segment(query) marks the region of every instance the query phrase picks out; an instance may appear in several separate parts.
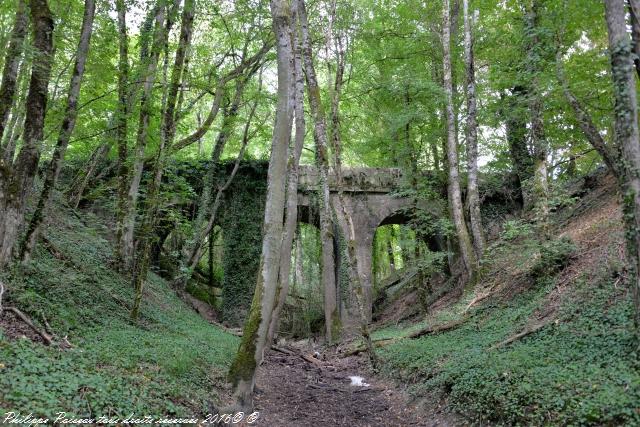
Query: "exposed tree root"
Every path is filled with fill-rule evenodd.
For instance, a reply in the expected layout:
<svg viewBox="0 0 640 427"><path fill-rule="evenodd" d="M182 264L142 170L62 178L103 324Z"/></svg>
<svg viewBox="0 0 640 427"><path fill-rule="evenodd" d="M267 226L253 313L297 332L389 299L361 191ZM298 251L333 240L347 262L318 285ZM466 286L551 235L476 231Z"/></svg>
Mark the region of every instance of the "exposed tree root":
<svg viewBox="0 0 640 427"><path fill-rule="evenodd" d="M554 319L550 319L547 321L536 324L532 326L528 326L522 331L491 347L490 346L490 350L494 350L508 345L524 337L534 333L541 329L552 321Z"/></svg>

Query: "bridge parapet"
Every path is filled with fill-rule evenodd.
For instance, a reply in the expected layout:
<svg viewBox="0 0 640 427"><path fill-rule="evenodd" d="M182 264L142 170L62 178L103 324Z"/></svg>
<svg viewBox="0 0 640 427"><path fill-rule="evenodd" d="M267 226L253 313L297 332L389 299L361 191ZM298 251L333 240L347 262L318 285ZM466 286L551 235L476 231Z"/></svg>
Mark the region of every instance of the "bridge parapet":
<svg viewBox="0 0 640 427"><path fill-rule="evenodd" d="M360 167L358 168L343 168L343 191L355 193L388 193L399 186L403 174L399 168L372 168ZM299 175L298 186L300 192L317 191L319 183L319 171L315 166L301 165L299 169ZM335 173L330 173L329 178L329 183L330 191L337 192L337 179Z"/></svg>

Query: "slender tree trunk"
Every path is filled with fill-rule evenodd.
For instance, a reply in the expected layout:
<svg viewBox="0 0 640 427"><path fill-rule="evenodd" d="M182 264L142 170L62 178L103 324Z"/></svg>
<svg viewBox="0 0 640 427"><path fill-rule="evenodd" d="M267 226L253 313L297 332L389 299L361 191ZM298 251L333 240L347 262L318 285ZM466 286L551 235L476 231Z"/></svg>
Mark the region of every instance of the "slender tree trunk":
<svg viewBox="0 0 640 427"><path fill-rule="evenodd" d="M159 192L167 153L173 142L176 130L175 115L175 109L180 85L182 78L187 49L190 44L195 10L195 0L185 0L182 17L180 38L171 77L171 81L166 96L160 144L152 173L153 179L148 186L145 208L140 229L140 238L138 243L133 278L133 286L135 290L134 302L131 313L133 320L138 318L143 292L143 286L150 266L152 241L156 215L160 204ZM164 43L167 43L168 32L172 22L168 20L167 27L164 33ZM173 8L177 8L179 1L175 0Z"/></svg>
<svg viewBox="0 0 640 427"><path fill-rule="evenodd" d="M627 34L624 2L617 0L605 0L605 10L612 69L612 75L615 103L615 117L614 130L615 140L621 153L622 165L624 173L622 186L624 219L626 227L627 252L629 273L635 311L634 318L637 334L640 335L640 194L640 152L638 122L638 110L636 88L636 82L634 77L633 54L631 43Z"/></svg>
<svg viewBox="0 0 640 427"><path fill-rule="evenodd" d="M479 260L483 254L485 243L480 208L480 202L478 186L478 152L477 129L478 131L475 78L474 55L473 46L474 42L472 33L473 19L470 15L469 10L469 0L463 0L464 26L464 44L466 68L466 90L467 112L466 135L467 153L468 186L467 199L473 242L476 256Z"/></svg>
<svg viewBox="0 0 640 427"><path fill-rule="evenodd" d="M35 53L29 91L26 102L26 117L24 128L23 145L13 165L3 165L0 169L0 270L10 261L20 227L23 225L27 198L31 191L39 160L47 104L48 86L53 59L53 37L54 21L46 0L30 0L30 9L33 32L33 45Z"/></svg>
<svg viewBox="0 0 640 427"><path fill-rule="evenodd" d="M4 133L4 138L0 152L3 157L5 164L10 165L13 163L17 142L21 136L23 128L22 127L25 117L25 110L24 105L29 87L29 82L30 68L26 60L23 60L19 73L19 92L14 96L10 119L7 127ZM0 164L4 161L0 158Z"/></svg>
<svg viewBox="0 0 640 427"><path fill-rule="evenodd" d="M297 230L296 242L295 257L295 264L294 285L292 289L292 293L295 294L296 290L296 286L300 286L305 282L304 275L303 257L304 257L303 251L302 240L302 234L299 224Z"/></svg>
<svg viewBox="0 0 640 427"><path fill-rule="evenodd" d="M291 257L298 216L298 167L304 143L305 130L304 107L304 78L302 66L302 55L297 22L297 1L292 3L292 40L294 83L294 89L292 98L294 102L293 108L295 116L295 136L294 143L290 150L287 171L286 211L281 254L277 298L268 333L268 343L271 343L278 329L281 312L284 306L289 290L291 263Z"/></svg>
<svg viewBox="0 0 640 427"><path fill-rule="evenodd" d="M252 398L255 381L255 371L263 359L271 317L277 293L277 288L283 232L287 154L287 150L291 137L292 114L290 101L292 88L291 15L290 3L286 0L271 0L271 12L277 43L277 58L278 80L276 118L274 127L268 177L264 222L264 230L262 250L256 288L251 308L243 329L243 335L238 352L230 369L229 376L235 389L236 407L242 410L252 409Z"/></svg>
<svg viewBox="0 0 640 427"><path fill-rule="evenodd" d="M155 15L155 27L151 52L144 65L145 69L143 77L144 82L140 106L139 120L135 147L133 157L133 164L129 178L127 198L124 208L122 224L117 226L122 228L121 242L117 244L121 246L123 252L121 256L127 268L131 269L134 258L134 230L135 226L140 183L142 176L144 164L144 155L148 137L148 130L152 112L153 98L152 100L153 89L159 57L166 35L164 23L165 17L165 6L157 5Z"/></svg>
<svg viewBox="0 0 640 427"><path fill-rule="evenodd" d="M537 221L544 237L549 238L549 190L547 164L548 146L544 130L543 113L543 102L540 90L540 75L542 66L541 62L542 48L539 34L539 0L533 0L525 18L528 37L527 67L532 79L529 97L530 123L530 135L534 152L534 174L533 191Z"/></svg>
<svg viewBox="0 0 640 427"><path fill-rule="evenodd" d="M474 277L477 265L477 261L464 217L461 195L458 165L458 144L456 138L456 130L452 91L451 50L449 0L444 0L443 46L444 56L443 64L444 78L444 87L446 95L447 152L449 175L449 197L451 205L451 212L459 243L461 256L467 273L470 278Z"/></svg>
<svg viewBox="0 0 640 427"><path fill-rule="evenodd" d="M129 82L128 37L127 33L126 14L127 8L125 0L116 0L116 6L118 18L118 35L119 51L118 74L118 108L116 121L117 159L118 193L116 205L116 233L115 252L116 266L121 269L126 265L124 243L123 239L124 229L125 208L127 199L128 167L127 163L128 151L128 124L129 104L127 86Z"/></svg>
<svg viewBox="0 0 640 427"><path fill-rule="evenodd" d="M611 172L619 181L623 178L623 171L621 167L621 161L617 152L608 146L587 110L572 92L563 69L561 55L559 51L556 60L557 76L563 90L564 95L572 108L579 126L584 135L591 145L596 149Z"/></svg>
<svg viewBox="0 0 640 427"><path fill-rule="evenodd" d="M27 230L20 256L23 261L28 261L35 247L40 227L45 217L52 192L55 188L67 148L76 123L78 100L91 38L95 9L95 0L85 0L84 13L79 42L76 54L76 58L70 83L65 115L62 122L57 142L46 175L41 194Z"/></svg>
<svg viewBox="0 0 640 427"><path fill-rule="evenodd" d="M635 56L634 61L635 68L637 76L640 78L640 0L628 0L631 25L632 45L633 52Z"/></svg>
<svg viewBox="0 0 640 427"><path fill-rule="evenodd" d="M302 46L302 51L310 108L314 123L314 139L316 146L316 164L319 171L320 181L319 192L320 204L320 229L322 252L321 277L324 293L325 335L327 342L333 342L340 330L335 271L335 259L333 241L333 210L331 204L328 178L329 174L329 166L326 125L324 113L320 97L320 90L315 71L308 28L308 23L304 1L298 0L298 11L300 22Z"/></svg>
<svg viewBox="0 0 640 427"><path fill-rule="evenodd" d="M393 244L393 240L391 236L387 236L389 237L386 239L387 253L389 262L390 274L394 274L396 270L395 263L395 258Z"/></svg>
<svg viewBox="0 0 640 427"><path fill-rule="evenodd" d="M28 22L28 18L26 4L25 0L19 0L9 44L6 52L0 85L0 141L2 141L5 129L7 123L17 87L19 65L21 60L25 36L27 32ZM0 157L4 154L0 152Z"/></svg>
<svg viewBox="0 0 640 427"><path fill-rule="evenodd" d="M73 180L67 192L69 200L69 204L73 209L77 209L79 205L85 190L95 175L100 163L109 152L111 148L111 141L108 141L101 144L93 151L86 164L78 173Z"/></svg>
<svg viewBox="0 0 640 427"><path fill-rule="evenodd" d="M203 254L204 250L203 241L216 224L217 213L223 199L224 193L232 183L240 166L240 162L244 159L244 155L250 138L248 134L249 128L257 107L257 101L256 101L246 122L241 147L231 173L223 185L218 188L211 207L208 211L208 216L204 217L205 222L198 226L198 230L193 242L188 248L186 258L181 262L182 274L174 281L174 285L178 290L182 290L186 285ZM211 204L210 198L206 203Z"/></svg>
<svg viewBox="0 0 640 427"><path fill-rule="evenodd" d="M212 203L212 199L218 168L218 163L228 140L233 132L244 90L255 68L237 82L235 95L230 107L225 110L222 125L212 152L210 166L204 180L204 187L198 203L198 210L196 218L192 226L194 232L182 252L181 266L179 275L173 280L173 286L180 290L184 288L203 253L203 243L210 230L214 226L218 208L222 200L223 193L235 177L235 172L230 176L225 185L218 189ZM249 139L248 131L258 104L254 103L246 123L243 138L243 147L247 144ZM243 149L237 161L242 160L244 153ZM260 80L260 91L262 86L262 80Z"/></svg>

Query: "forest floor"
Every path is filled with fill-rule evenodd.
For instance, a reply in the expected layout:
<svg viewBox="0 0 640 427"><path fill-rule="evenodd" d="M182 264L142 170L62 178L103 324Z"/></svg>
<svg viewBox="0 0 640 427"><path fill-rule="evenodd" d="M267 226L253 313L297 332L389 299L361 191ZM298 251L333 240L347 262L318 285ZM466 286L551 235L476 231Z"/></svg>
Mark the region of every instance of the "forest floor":
<svg viewBox="0 0 640 427"><path fill-rule="evenodd" d="M319 425L344 426L410 426L441 427L465 425L458 417L445 411L438 402L409 402L408 396L396 384L374 375L361 357L340 357L334 352L323 353L317 358L309 351L287 348L279 348L268 353L258 373L255 406L260 415L258 426L289 427ZM355 382L350 377L359 377Z"/></svg>

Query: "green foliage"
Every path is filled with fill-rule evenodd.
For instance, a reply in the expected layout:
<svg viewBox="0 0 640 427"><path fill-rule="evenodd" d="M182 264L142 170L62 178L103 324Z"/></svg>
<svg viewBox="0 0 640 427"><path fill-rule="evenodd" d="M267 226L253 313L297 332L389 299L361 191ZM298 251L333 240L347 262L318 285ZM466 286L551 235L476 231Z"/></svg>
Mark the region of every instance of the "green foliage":
<svg viewBox="0 0 640 427"><path fill-rule="evenodd" d="M630 302L620 301L604 311L619 295L610 282L604 282L596 292L567 304L557 325L552 325L503 349L487 350L490 346L519 331L536 306L544 302L545 291L531 291L504 305L477 310L463 326L453 331L397 344L384 349L381 353L387 364L387 370L411 382L419 381L411 389L418 394L435 389L447 393L453 407L477 420L493 424L610 425L634 424L640 422L640 416L635 409L640 401L640 380L634 354Z"/></svg>
<svg viewBox="0 0 640 427"><path fill-rule="evenodd" d="M500 236L502 240L509 241L524 237L528 237L532 235L534 230L532 225L528 222L520 220L510 220L505 222L503 226L503 230Z"/></svg>
<svg viewBox="0 0 640 427"><path fill-rule="evenodd" d="M263 220L266 189L266 178L267 164L263 162L243 164L232 184L225 194L225 199L221 214L220 226L223 230L224 242L223 252L225 256L223 260L223 268L224 272L222 284L223 292L223 318L232 324L239 325L243 323L252 301L257 278L262 244L262 224Z"/></svg>
<svg viewBox="0 0 640 427"><path fill-rule="evenodd" d="M535 278L548 277L552 276L556 273L564 268L569 262L576 249L575 245L568 237L564 237L557 239L544 242L540 249L540 257L533 266L530 275Z"/></svg>
<svg viewBox="0 0 640 427"><path fill-rule="evenodd" d="M49 348L21 339L14 342L0 335L0 405L3 411L11 410L51 417L59 410L83 417L106 415L126 416L132 413L191 415L206 412L210 401L217 399L215 391L220 386L238 343L237 338L212 326L177 298L166 282L153 274L148 278L141 325L132 325L128 318L133 295L130 282L110 269L112 249L105 238L109 230L95 217L86 212L81 223L69 210L58 208L57 222L45 232L58 254L58 258L41 245L38 249L34 261L23 268L16 268L2 279L9 284L9 303L17 305L37 322L45 316L54 331L60 336L67 335L74 348L63 351L53 347Z"/></svg>

